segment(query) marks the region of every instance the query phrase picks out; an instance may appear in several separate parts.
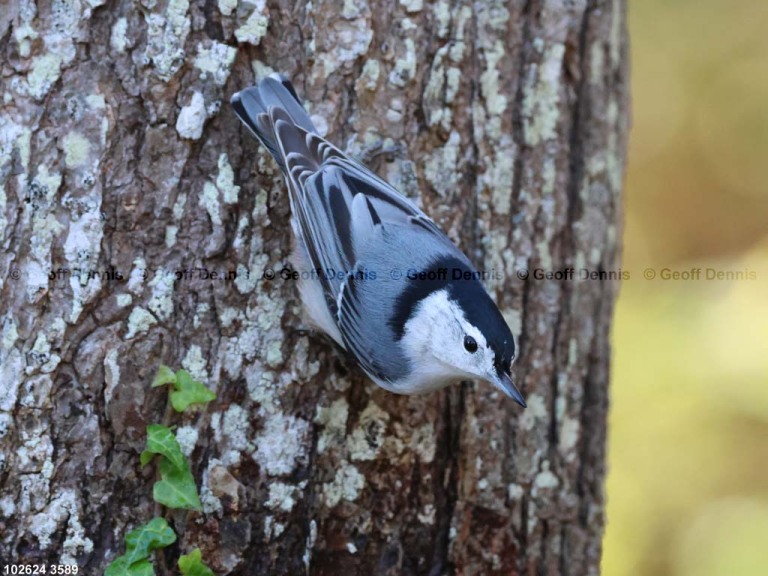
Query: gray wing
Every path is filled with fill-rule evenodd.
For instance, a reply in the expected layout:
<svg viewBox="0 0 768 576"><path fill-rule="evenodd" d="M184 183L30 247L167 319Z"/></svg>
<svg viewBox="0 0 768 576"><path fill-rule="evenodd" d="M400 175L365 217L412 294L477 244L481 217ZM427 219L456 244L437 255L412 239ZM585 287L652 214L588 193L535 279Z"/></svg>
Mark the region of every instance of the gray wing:
<svg viewBox="0 0 768 576"><path fill-rule="evenodd" d="M364 265L360 258L381 227L393 224L410 226L455 250L454 246L433 221L395 189L358 162L350 158L323 138L296 125L279 109L272 109L271 114L276 136L284 159L291 192L291 207L298 226L298 231L306 246L313 267L328 273L320 276L333 315L338 314L338 303L346 277Z"/></svg>

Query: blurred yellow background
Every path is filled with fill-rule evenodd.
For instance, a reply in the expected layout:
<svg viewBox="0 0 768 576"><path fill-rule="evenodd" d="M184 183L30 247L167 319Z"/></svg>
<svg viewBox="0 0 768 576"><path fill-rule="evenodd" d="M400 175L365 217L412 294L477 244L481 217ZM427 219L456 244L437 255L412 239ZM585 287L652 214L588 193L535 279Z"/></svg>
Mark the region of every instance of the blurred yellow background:
<svg viewBox="0 0 768 576"><path fill-rule="evenodd" d="M602 571L605 576L763 576L768 573L768 3L764 0L645 0L630 3L629 21L632 56L633 118L627 180L624 267L632 277L622 285L614 328L614 356L609 437L608 518ZM664 268L680 271L702 268L700 280L660 280ZM706 280L706 269L740 272L755 279ZM643 278L646 267L657 273L654 281Z"/></svg>

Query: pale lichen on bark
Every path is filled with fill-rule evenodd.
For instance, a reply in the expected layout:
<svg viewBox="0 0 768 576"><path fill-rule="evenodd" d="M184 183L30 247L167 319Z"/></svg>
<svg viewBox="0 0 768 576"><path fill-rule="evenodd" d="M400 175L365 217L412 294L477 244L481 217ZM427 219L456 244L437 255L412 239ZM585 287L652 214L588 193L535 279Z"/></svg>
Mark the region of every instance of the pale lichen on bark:
<svg viewBox="0 0 768 576"><path fill-rule="evenodd" d="M595 573L599 567L609 330L614 284L522 281L516 272L537 267L616 268L627 117L627 52L623 2L380 2L352 0L303 3L166 0L18 2L5 3L0 25L2 115L0 128L0 556L16 561L76 561L85 573L98 573L120 552L123 534L154 515L151 471L137 465L146 425L163 418L166 398L148 385L160 362L186 369L219 394L208 410L179 416L177 435L201 487L202 515L171 515L180 533L179 551L201 546L206 560L220 574L396 574ZM226 103L231 94L276 69L293 77L321 134L356 153L377 143L402 145L402 152L379 169L432 216L489 276L487 284L519 339L518 377L530 404L522 413L488 387L467 385L421 397L397 397L374 387L346 357L322 338L305 332L293 282L261 277L265 267L280 272L291 251L288 201L278 170L266 152L241 129ZM237 272L236 280L214 281L189 273L196 268Z"/></svg>

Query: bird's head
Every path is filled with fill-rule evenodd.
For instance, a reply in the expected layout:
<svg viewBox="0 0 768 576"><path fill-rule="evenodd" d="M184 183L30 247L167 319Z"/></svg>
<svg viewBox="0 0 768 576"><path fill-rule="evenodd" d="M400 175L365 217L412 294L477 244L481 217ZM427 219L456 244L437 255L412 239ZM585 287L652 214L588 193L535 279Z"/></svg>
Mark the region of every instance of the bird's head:
<svg viewBox="0 0 768 576"><path fill-rule="evenodd" d="M405 326L402 342L416 372L427 378L432 374L435 383L469 379L478 379L488 381L522 406L526 406L525 400L511 378L511 366L515 358L515 343L511 332L499 310L477 280L454 283L431 292L415 305Z"/></svg>

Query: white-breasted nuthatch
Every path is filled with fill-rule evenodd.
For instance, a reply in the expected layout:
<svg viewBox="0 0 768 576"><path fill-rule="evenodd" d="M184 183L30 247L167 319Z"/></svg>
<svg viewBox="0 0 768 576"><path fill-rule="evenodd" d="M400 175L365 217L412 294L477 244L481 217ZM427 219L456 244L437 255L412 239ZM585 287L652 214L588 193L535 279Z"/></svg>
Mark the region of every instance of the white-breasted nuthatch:
<svg viewBox="0 0 768 576"><path fill-rule="evenodd" d="M299 292L310 321L353 355L364 371L381 387L401 395L432 391L457 381L476 378L490 382L521 405L527 405L509 375L516 351L513 336L497 307L484 288L473 265L432 220L393 187L319 135L289 80L274 74L256 85L233 95L231 102L235 112L277 161L288 183L296 248L291 261L299 275Z"/></svg>

